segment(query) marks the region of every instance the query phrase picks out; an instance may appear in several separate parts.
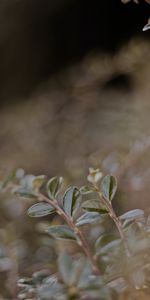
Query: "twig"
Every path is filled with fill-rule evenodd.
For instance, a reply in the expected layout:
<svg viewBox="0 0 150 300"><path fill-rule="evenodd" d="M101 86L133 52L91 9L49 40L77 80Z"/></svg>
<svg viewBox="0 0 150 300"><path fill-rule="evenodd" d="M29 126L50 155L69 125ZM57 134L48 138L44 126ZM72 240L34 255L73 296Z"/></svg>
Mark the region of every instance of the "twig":
<svg viewBox="0 0 150 300"><path fill-rule="evenodd" d="M83 234L81 230L75 225L73 221L64 211L58 204L57 200L56 199L52 200L42 194L39 195L39 199L41 202L41 200L49 204L55 208L57 213L61 216L64 220L74 232L77 236L78 237L77 241L79 246L83 249L84 252L91 262L93 268L93 272L96 274L101 275L101 272L97 265L96 259L93 254L86 239Z"/></svg>
<svg viewBox="0 0 150 300"><path fill-rule="evenodd" d="M104 198L98 186L95 183L94 187L98 195L101 202L107 209L109 213L109 215L114 222L117 228L124 245L126 252L126 253L129 258L130 254L126 240L126 237L123 230L122 224L120 220L117 216L114 210L111 202Z"/></svg>

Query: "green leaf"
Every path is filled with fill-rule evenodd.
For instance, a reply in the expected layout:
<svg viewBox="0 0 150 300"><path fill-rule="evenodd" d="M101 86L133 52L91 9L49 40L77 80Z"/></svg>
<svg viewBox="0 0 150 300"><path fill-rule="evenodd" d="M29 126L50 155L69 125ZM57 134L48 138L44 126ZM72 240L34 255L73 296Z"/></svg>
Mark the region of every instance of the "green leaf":
<svg viewBox="0 0 150 300"><path fill-rule="evenodd" d="M70 282L72 270L73 264L73 260L71 256L64 253L63 253L59 256L58 263L58 268L61 275L63 279L63 280L68 286L71 285L71 282Z"/></svg>
<svg viewBox="0 0 150 300"><path fill-rule="evenodd" d="M121 239L116 239L116 236L112 234L105 234L101 236L97 239L95 246L96 250L96 254L98 255L100 254L104 254L109 251L112 251L121 244Z"/></svg>
<svg viewBox="0 0 150 300"><path fill-rule="evenodd" d="M90 224L94 224L100 222L102 220L102 216L99 213L95 212L86 212L86 213L82 215L82 216L78 218L76 222L76 226L80 226Z"/></svg>
<svg viewBox="0 0 150 300"><path fill-rule="evenodd" d="M36 177L35 176L30 174L31 175L27 175L22 178L20 182L20 186L16 189L15 188L14 193L22 197L29 198L35 198L33 199L37 198L38 194L34 189L33 191L33 181L34 181Z"/></svg>
<svg viewBox="0 0 150 300"><path fill-rule="evenodd" d="M88 276L88 277L82 285L79 285L80 288L86 291L86 296L87 298L85 299L100 300L98 299L103 300L112 300L112 297L111 299L107 297L104 297L103 293L102 292L103 287L102 286L102 279L100 277L96 276ZM108 290L108 287L107 288Z"/></svg>
<svg viewBox="0 0 150 300"><path fill-rule="evenodd" d="M117 188L117 181L116 177L115 177L111 175L107 175L107 177L106 175L102 181L101 188L102 194L105 199L109 201L112 201L115 195Z"/></svg>
<svg viewBox="0 0 150 300"><path fill-rule="evenodd" d="M130 274L130 275L132 279L132 281L135 287L141 289L142 289L146 280L146 275L144 271L145 270L140 269L139 271L138 267L135 271L134 270L132 274Z"/></svg>
<svg viewBox="0 0 150 300"><path fill-rule="evenodd" d="M64 285L60 283L55 279L52 276L52 280L51 278L48 279L48 283L43 284L38 286L36 292L37 290L37 299L44 300L66 300L67 298L66 294L65 293L65 289Z"/></svg>
<svg viewBox="0 0 150 300"><path fill-rule="evenodd" d="M41 284L44 280L50 277L50 271L48 269L44 269L44 270L37 271L33 273L32 278L33 278L35 283L37 284Z"/></svg>
<svg viewBox="0 0 150 300"><path fill-rule="evenodd" d="M58 226L53 226L49 227L47 231L53 238L60 239L69 240L67 239L72 240L76 240L76 236L73 230L68 227L69 226L63 225L56 225Z"/></svg>
<svg viewBox="0 0 150 300"><path fill-rule="evenodd" d="M71 187L69 188L68 188L64 195L63 200L63 205L64 211L65 211L67 215L72 216L77 210L80 206L81 200L81 194L79 189L75 187Z"/></svg>
<svg viewBox="0 0 150 300"><path fill-rule="evenodd" d="M91 187L87 186L84 186L80 188L80 190L81 194L86 195L87 194L95 192L93 191L95 190Z"/></svg>
<svg viewBox="0 0 150 300"><path fill-rule="evenodd" d="M118 218L122 221L123 224L122 224L125 229L129 228L128 227L133 225L133 222L137 224L142 228L145 223L145 215L143 210L139 209L134 209L136 210L132 210L125 213Z"/></svg>
<svg viewBox="0 0 150 300"><path fill-rule="evenodd" d="M55 212L55 210L50 204L46 203L38 203L36 204L35 204L28 209L28 215L31 217L41 217L46 216Z"/></svg>
<svg viewBox="0 0 150 300"><path fill-rule="evenodd" d="M41 176L36 176L32 183L33 189L34 190L37 192L38 192L44 183L46 179L46 176L44 175L39 175Z"/></svg>
<svg viewBox="0 0 150 300"><path fill-rule="evenodd" d="M47 184L47 189L48 195L51 199L55 199L61 187L63 179L62 177L54 177L50 179Z"/></svg>
<svg viewBox="0 0 150 300"><path fill-rule="evenodd" d="M92 268L91 264L88 259L88 258L82 255L78 260L75 260L75 258L73 264L72 273L70 275L70 284L71 282L73 286L77 286L79 290L82 289L84 289L85 285L86 285L89 278L92 273Z"/></svg>
<svg viewBox="0 0 150 300"><path fill-rule="evenodd" d="M85 201L82 205L82 209L90 212L99 212L101 214L105 214L109 212L107 210L104 206L103 208L99 200L100 199L92 199L94 200L89 200Z"/></svg>
<svg viewBox="0 0 150 300"><path fill-rule="evenodd" d="M32 278L20 278L17 283L18 285L18 287L23 288L30 287L35 285L34 279Z"/></svg>
<svg viewBox="0 0 150 300"><path fill-rule="evenodd" d="M30 198L36 199L38 196L38 194L31 189L29 189L25 187L21 187L17 189L14 191L15 194L21 196L19 197Z"/></svg>
<svg viewBox="0 0 150 300"><path fill-rule="evenodd" d="M123 221L128 219L133 220L138 219L142 217L144 217L144 211L140 209L136 209L129 211L120 216L119 219Z"/></svg>

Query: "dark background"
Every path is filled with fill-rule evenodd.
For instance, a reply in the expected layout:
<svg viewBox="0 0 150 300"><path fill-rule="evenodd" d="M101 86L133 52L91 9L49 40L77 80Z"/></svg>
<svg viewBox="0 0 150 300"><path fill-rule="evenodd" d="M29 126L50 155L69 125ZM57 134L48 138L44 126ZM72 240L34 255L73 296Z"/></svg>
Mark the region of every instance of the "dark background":
<svg viewBox="0 0 150 300"><path fill-rule="evenodd" d="M141 36L146 39L149 38L149 32L142 34L142 28L146 23L150 14L150 10L149 6L144 0L138 5L132 2L123 5L120 0L39 0L1 0L0 7L0 17L1 21L0 32L0 91L1 101L11 100L17 97L27 95L42 81L48 78L54 73L75 62L80 60L91 50L97 49L113 53L133 36Z"/></svg>

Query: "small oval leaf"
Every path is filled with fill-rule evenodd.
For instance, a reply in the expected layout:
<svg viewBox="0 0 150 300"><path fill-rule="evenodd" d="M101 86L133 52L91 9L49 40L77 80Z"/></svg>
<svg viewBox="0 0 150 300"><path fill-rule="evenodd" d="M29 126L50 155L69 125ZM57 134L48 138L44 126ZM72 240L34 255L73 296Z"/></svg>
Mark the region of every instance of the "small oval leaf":
<svg viewBox="0 0 150 300"><path fill-rule="evenodd" d="M136 219L143 217L144 217L144 211L140 209L135 209L130 211L129 211L120 216L119 215L119 219L123 221L127 219L133 220Z"/></svg>
<svg viewBox="0 0 150 300"><path fill-rule="evenodd" d="M39 203L35 204L28 209L28 212L27 212L30 217L41 217L46 216L55 212L55 210L50 204L46 203Z"/></svg>
<svg viewBox="0 0 150 300"><path fill-rule="evenodd" d="M117 188L117 181L116 177L115 177L111 175L107 175L107 177L106 175L102 181L101 188L102 194L105 199L109 201L112 201L115 195Z"/></svg>
<svg viewBox="0 0 150 300"><path fill-rule="evenodd" d="M81 194L86 195L87 194L95 192L93 191L95 190L91 187L87 186L84 186L80 188L80 190Z"/></svg>
<svg viewBox="0 0 150 300"><path fill-rule="evenodd" d="M80 226L90 224L94 224L100 222L102 219L101 215L99 213L95 212L86 212L86 213L82 215L82 216L78 218L76 222L76 226Z"/></svg>
<svg viewBox="0 0 150 300"><path fill-rule="evenodd" d="M80 206L81 202L81 195L80 190L76 187L71 187L69 188L68 188L64 195L63 200L63 205L64 211L68 214L66 215L72 216L77 210Z"/></svg>
<svg viewBox="0 0 150 300"><path fill-rule="evenodd" d="M72 277L71 275L73 271L73 260L71 256L67 254L63 253L59 255L58 264L59 273L60 273L62 277L64 282L69 286L70 284L70 287L72 283L71 281Z"/></svg>
<svg viewBox="0 0 150 300"><path fill-rule="evenodd" d="M63 179L62 177L54 177L50 179L47 184L47 191L48 195L51 199L55 199L61 187Z"/></svg>
<svg viewBox="0 0 150 300"><path fill-rule="evenodd" d="M52 226L47 229L47 231L53 238L60 239L69 240L67 239L72 240L76 240L76 236L73 230L68 227L69 226L63 225L58 225L56 226Z"/></svg>
<svg viewBox="0 0 150 300"><path fill-rule="evenodd" d="M15 190L14 191L15 194L21 197L32 199L32 198L35 199L38 197L38 194L34 191L30 189L28 189L25 187L21 187Z"/></svg>
<svg viewBox="0 0 150 300"><path fill-rule="evenodd" d="M100 254L104 254L109 251L111 250L112 252L113 248L114 248L118 247L121 243L121 239L117 239L115 235L111 234L105 234L101 236L97 239L95 246L96 250L96 254L98 255Z"/></svg>
<svg viewBox="0 0 150 300"><path fill-rule="evenodd" d="M105 214L109 212L107 210L104 206L103 208L99 200L97 199L92 199L94 200L89 200L85 201L82 205L82 209L90 212L99 212L101 214Z"/></svg>

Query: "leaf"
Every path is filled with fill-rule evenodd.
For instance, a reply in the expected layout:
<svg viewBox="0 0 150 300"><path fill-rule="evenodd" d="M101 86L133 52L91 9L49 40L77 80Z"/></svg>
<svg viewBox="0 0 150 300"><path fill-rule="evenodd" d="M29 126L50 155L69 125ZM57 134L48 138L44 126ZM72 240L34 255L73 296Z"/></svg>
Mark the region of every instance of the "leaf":
<svg viewBox="0 0 150 300"><path fill-rule="evenodd" d="M85 276L81 283L79 281L79 288L82 289L86 291L86 296L89 297L85 299L91 299L89 300L93 299L95 300L102 299L104 300L104 298L99 298L95 297L96 294L95 293L99 288L99 296L101 295L100 288L102 284L102 280L101 280L100 276L92 275L91 277L90 275L86 277Z"/></svg>
<svg viewBox="0 0 150 300"><path fill-rule="evenodd" d="M107 175L107 177L106 175L102 181L101 188L103 197L107 200L110 201L112 201L115 195L117 188L117 181L116 177L115 177L111 175Z"/></svg>
<svg viewBox="0 0 150 300"><path fill-rule="evenodd" d="M65 300L67 299L65 293L65 289L64 285L60 283L57 281L53 281L53 279L50 281L49 279L49 283L40 285L37 288L37 298L41 300L60 300Z"/></svg>
<svg viewBox="0 0 150 300"><path fill-rule="evenodd" d="M72 268L72 272L70 272L70 281L69 279L70 285L74 286L78 286L80 284L83 277L84 276L88 277L89 273L91 274L92 270L91 269L91 265L89 265L89 263L88 259L81 255L78 259L79 260L75 260L74 258ZM85 269L86 267L86 271ZM88 267L88 271L87 269Z"/></svg>
<svg viewBox="0 0 150 300"><path fill-rule="evenodd" d="M144 217L144 211L140 209L136 209L129 211L120 216L119 219L123 221L127 219L133 220L136 219L143 217Z"/></svg>
<svg viewBox="0 0 150 300"><path fill-rule="evenodd" d="M14 191L15 194L25 198L31 198L36 199L38 195L38 194L31 189L29 189L25 187L21 187L19 188L18 188L15 190Z"/></svg>
<svg viewBox="0 0 150 300"><path fill-rule="evenodd" d="M107 210L104 206L103 208L99 200L97 199L92 199L94 200L89 200L85 201L82 205L82 209L90 212L99 212L101 214L105 214L109 212Z"/></svg>
<svg viewBox="0 0 150 300"><path fill-rule="evenodd" d="M60 273L62 277L64 282L68 285L71 285L71 282L70 282L72 270L73 264L73 260L71 256L64 253L63 253L59 256L58 263L58 268Z"/></svg>
<svg viewBox="0 0 150 300"><path fill-rule="evenodd" d="M102 219L101 215L99 213L95 212L86 212L86 213L82 215L82 216L78 218L76 222L76 226L80 226L84 225L97 223L101 221Z"/></svg>
<svg viewBox="0 0 150 300"><path fill-rule="evenodd" d="M22 178L20 182L20 186L16 189L15 188L14 193L22 197L29 198L37 198L38 194L34 189L33 191L33 181L34 181L36 177L35 176L30 174L31 175L27 175Z"/></svg>
<svg viewBox="0 0 150 300"><path fill-rule="evenodd" d="M80 188L81 195L82 194L84 195L94 192L93 188L88 186L84 186Z"/></svg>
<svg viewBox="0 0 150 300"><path fill-rule="evenodd" d="M80 206L81 200L81 194L79 189L75 187L72 187L68 188L63 197L63 205L64 211L65 211L67 215L72 216L77 210Z"/></svg>
<svg viewBox="0 0 150 300"><path fill-rule="evenodd" d="M76 234L75 236L74 231L65 225L59 225L55 226L52 226L47 229L47 231L53 238L60 239L69 240L67 239L72 240L76 240Z"/></svg>
<svg viewBox="0 0 150 300"><path fill-rule="evenodd" d="M35 285L34 279L32 278L27 278L29 277L25 278L20 278L17 283L18 287L23 288L30 287Z"/></svg>
<svg viewBox="0 0 150 300"><path fill-rule="evenodd" d="M47 184L47 189L48 195L51 199L55 199L59 191L62 184L63 178L61 177L54 177L50 179Z"/></svg>
<svg viewBox="0 0 150 300"><path fill-rule="evenodd" d="M34 272L32 276L34 280L35 283L36 281L36 284L40 284L45 280L47 280L47 278L51 278L50 275L50 271L48 269L44 269L44 270Z"/></svg>
<svg viewBox="0 0 150 300"><path fill-rule="evenodd" d="M145 275L144 270L140 269L141 270L137 269L135 270L137 271L135 271L131 274L130 275L132 279L132 281L134 285L137 289L142 289L142 287L143 287L146 280L146 273Z"/></svg>
<svg viewBox="0 0 150 300"><path fill-rule="evenodd" d="M28 209L28 212L27 212L30 217L41 217L46 216L55 212L55 210L50 204L46 203L39 203L35 204Z"/></svg>
<svg viewBox="0 0 150 300"><path fill-rule="evenodd" d="M146 31L150 29L150 19L149 19L147 24L144 26L143 31Z"/></svg>
<svg viewBox="0 0 150 300"><path fill-rule="evenodd" d="M39 175L41 176L36 176L32 183L33 189L34 190L37 192L39 191L46 179L46 176L44 175Z"/></svg>
<svg viewBox="0 0 150 300"><path fill-rule="evenodd" d="M121 239L116 239L116 236L112 234L105 234L101 236L97 239L95 246L96 250L96 254L98 255L100 254L104 254L109 251L113 251L113 249L117 248L121 243Z"/></svg>
<svg viewBox="0 0 150 300"><path fill-rule="evenodd" d="M133 221L135 225L136 222L136 224L139 228L143 228L144 225L145 227L145 217L144 215L142 216L142 215L136 218L128 218L124 220L122 220L123 222L123 224L122 224L124 228L125 229L126 229L130 226L133 225Z"/></svg>

